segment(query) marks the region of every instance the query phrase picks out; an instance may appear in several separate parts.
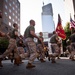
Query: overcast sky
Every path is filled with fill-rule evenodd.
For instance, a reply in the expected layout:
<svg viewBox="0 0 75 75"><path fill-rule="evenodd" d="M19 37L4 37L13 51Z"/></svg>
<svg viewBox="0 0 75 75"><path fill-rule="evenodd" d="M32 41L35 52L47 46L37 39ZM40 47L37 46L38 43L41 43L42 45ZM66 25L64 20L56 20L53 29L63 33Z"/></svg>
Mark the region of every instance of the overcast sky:
<svg viewBox="0 0 75 75"><path fill-rule="evenodd" d="M64 9L62 8L64 8L63 4L63 0L24 0L19 0L21 4L21 15L20 13L21 17L21 34L24 34L24 32L26 28L29 24L29 20L32 19L34 19L36 22L36 27L35 25L36 33L41 31L42 29L41 16L42 11L43 1L45 2L44 3L45 5L49 3L52 3L53 11L53 15L54 13L53 19L55 23L55 26L57 26L58 14L59 13L62 19L62 23L64 26L64 23L63 23L65 19L64 18Z"/></svg>

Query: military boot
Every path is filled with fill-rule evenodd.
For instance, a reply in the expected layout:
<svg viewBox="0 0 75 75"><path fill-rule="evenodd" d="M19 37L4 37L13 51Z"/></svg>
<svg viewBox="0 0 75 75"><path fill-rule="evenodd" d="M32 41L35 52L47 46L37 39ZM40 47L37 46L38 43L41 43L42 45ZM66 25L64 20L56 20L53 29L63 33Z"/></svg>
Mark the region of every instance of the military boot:
<svg viewBox="0 0 75 75"><path fill-rule="evenodd" d="M40 59L41 62L47 62L43 59Z"/></svg>
<svg viewBox="0 0 75 75"><path fill-rule="evenodd" d="M26 67L28 69L36 67L35 66L35 65L30 64L32 63L28 63Z"/></svg>

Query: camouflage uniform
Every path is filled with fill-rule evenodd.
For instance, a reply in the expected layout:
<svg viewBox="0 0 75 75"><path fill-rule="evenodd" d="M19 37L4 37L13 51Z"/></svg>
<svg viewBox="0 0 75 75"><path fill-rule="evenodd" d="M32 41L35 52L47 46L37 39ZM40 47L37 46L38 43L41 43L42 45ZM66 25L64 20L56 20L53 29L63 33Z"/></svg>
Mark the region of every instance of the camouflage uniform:
<svg viewBox="0 0 75 75"><path fill-rule="evenodd" d="M53 56L52 59L55 63L55 57L59 55L60 52L59 47L57 44L58 41L55 39L59 37L55 34L51 37L50 41L51 45L52 55Z"/></svg>
<svg viewBox="0 0 75 75"><path fill-rule="evenodd" d="M17 47L16 40L11 38L9 41L9 43L8 47L5 52L4 52L2 56L5 57L5 56L9 56L9 55L14 49L14 58L18 56L19 56L19 51L18 53Z"/></svg>
<svg viewBox="0 0 75 75"><path fill-rule="evenodd" d="M35 32L34 26L28 26L25 32L25 41L28 48L29 60L29 61L27 62L32 63L38 55L37 53L36 46L36 45L33 39L34 39L34 35L33 37L30 33L31 29L32 30Z"/></svg>
<svg viewBox="0 0 75 75"><path fill-rule="evenodd" d="M43 46L40 40L38 39L37 48L38 51L40 56L40 59L44 59L45 58L45 54ZM41 38L42 42L43 40L43 38L41 34L40 34L39 38Z"/></svg>
<svg viewBox="0 0 75 75"><path fill-rule="evenodd" d="M71 45L71 56L72 60L74 60L75 50L75 33L73 33L73 35L72 33L70 37Z"/></svg>
<svg viewBox="0 0 75 75"><path fill-rule="evenodd" d="M10 38L9 38L9 44L8 47L5 52L1 56L3 58L10 55L11 52L12 53L12 51L14 51L14 58L18 57L19 56L19 52L18 53L17 44L16 44L16 39L15 39L16 37L13 36L15 34L11 33L12 36L10 36ZM12 30L15 31L15 30ZM17 30L16 31L17 31ZM13 37L12 37L13 36Z"/></svg>
<svg viewBox="0 0 75 75"><path fill-rule="evenodd" d="M45 54L44 49L41 44L38 44L37 47L38 52L40 57L40 59L44 59L45 58Z"/></svg>
<svg viewBox="0 0 75 75"><path fill-rule="evenodd" d="M25 40L28 47L28 53L30 57L29 58L29 63L32 63L38 55L36 48L36 45L32 38L26 38Z"/></svg>

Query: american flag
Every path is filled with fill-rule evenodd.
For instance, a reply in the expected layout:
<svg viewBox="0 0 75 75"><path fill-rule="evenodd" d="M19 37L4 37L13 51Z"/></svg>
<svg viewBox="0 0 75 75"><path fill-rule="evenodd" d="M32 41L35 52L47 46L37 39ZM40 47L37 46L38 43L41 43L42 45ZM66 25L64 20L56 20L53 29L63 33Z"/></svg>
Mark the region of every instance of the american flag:
<svg viewBox="0 0 75 75"><path fill-rule="evenodd" d="M70 28L75 28L75 21L71 19L73 18L70 17Z"/></svg>

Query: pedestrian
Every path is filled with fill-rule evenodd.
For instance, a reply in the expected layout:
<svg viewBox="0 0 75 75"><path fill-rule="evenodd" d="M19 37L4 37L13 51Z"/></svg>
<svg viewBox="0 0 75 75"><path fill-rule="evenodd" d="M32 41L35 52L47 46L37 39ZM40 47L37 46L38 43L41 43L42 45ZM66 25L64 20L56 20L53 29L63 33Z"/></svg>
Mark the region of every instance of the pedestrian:
<svg viewBox="0 0 75 75"><path fill-rule="evenodd" d="M53 35L52 35L50 40L52 53L50 56L51 56L52 63L56 63L55 59L56 57L57 56L58 56L60 50L59 49L58 43L57 45L59 39L57 34L54 30L53 32Z"/></svg>
<svg viewBox="0 0 75 75"><path fill-rule="evenodd" d="M38 55L35 42L34 41L34 37L40 40L40 38L35 34L35 30L34 25L35 27L35 21L31 19L29 22L30 24L26 29L24 33L25 39L26 44L27 44L29 56L29 60L27 65L26 68L32 68L36 66L32 64L35 59L36 59Z"/></svg>
<svg viewBox="0 0 75 75"><path fill-rule="evenodd" d="M19 65L20 63L20 58L19 53L17 48L16 39L18 36L18 26L15 22L13 25L14 28L10 33L6 34L1 32L0 34L3 36L7 36L9 39L9 43L8 47L5 52L1 55L0 56L0 66L2 66L2 62L1 62L3 58L6 58L4 57L9 56L10 53L13 53L13 58L15 59L14 64ZM13 60L14 59L10 60L13 61Z"/></svg>

